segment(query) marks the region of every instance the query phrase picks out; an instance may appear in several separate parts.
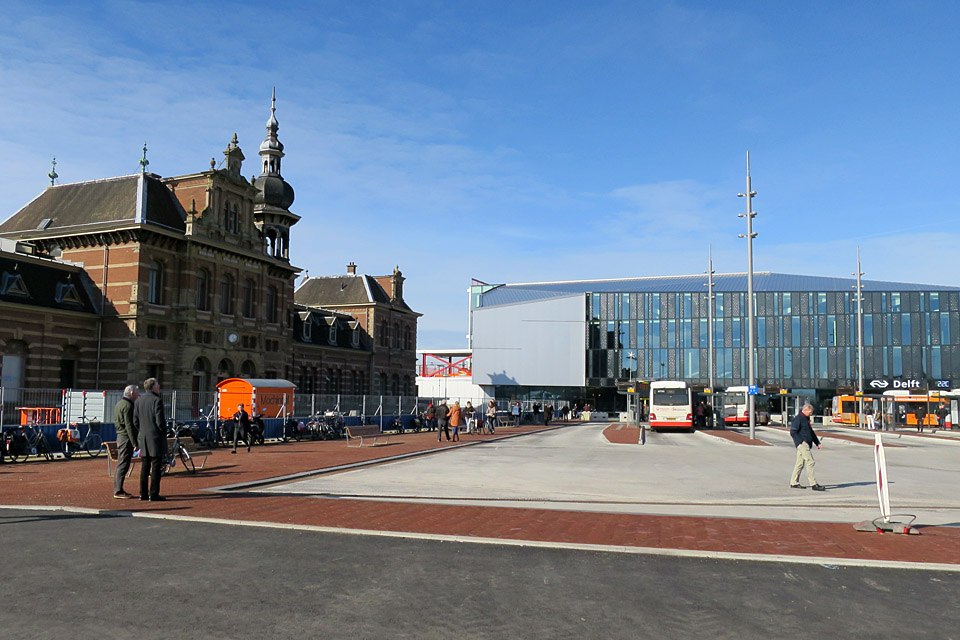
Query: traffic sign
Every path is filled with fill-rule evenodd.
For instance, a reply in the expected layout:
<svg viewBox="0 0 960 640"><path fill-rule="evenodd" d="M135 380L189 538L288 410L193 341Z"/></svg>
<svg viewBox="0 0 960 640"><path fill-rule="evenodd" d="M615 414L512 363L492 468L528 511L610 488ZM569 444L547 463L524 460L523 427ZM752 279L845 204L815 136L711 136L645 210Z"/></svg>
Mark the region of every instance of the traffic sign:
<svg viewBox="0 0 960 640"><path fill-rule="evenodd" d="M751 395L756 395L759 393L757 385L750 385L748 388L748 394Z"/></svg>

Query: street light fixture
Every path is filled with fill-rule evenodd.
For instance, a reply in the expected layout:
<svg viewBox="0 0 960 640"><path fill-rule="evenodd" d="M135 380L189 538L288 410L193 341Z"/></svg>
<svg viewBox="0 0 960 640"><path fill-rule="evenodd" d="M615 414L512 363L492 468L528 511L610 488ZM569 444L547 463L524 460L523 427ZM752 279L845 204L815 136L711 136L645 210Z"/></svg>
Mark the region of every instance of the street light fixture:
<svg viewBox="0 0 960 640"><path fill-rule="evenodd" d="M752 221L756 214L752 209L752 198L757 194L752 189L752 185L750 173L750 160L749 151L747 151L746 162L747 173L746 178L746 193L737 193L738 197L746 197L747 210L745 214L738 214L738 217L746 218L747 224L747 233L738 236L747 239L748 255L748 378L747 385L755 386L755 349L754 326L753 259L753 239L757 235L752 229ZM748 393L748 403L749 436L751 440L755 438L755 395Z"/></svg>

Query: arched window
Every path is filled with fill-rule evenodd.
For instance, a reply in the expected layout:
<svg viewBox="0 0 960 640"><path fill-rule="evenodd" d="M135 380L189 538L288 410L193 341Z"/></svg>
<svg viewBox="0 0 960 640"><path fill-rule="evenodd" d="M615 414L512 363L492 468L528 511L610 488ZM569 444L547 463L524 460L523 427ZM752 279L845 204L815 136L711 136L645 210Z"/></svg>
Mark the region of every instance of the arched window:
<svg viewBox="0 0 960 640"><path fill-rule="evenodd" d="M9 402L20 402L21 390L24 386L25 374L25 363L28 352L26 343L19 340L9 340L4 347L2 358L2 379L5 390L5 399Z"/></svg>
<svg viewBox="0 0 960 640"><path fill-rule="evenodd" d="M395 396L400 395L399 377L397 374L393 374L391 382L392 382L391 387L391 394Z"/></svg>
<svg viewBox="0 0 960 640"><path fill-rule="evenodd" d="M240 374L241 372L241 377L248 378L255 378L257 374L256 373L256 367L254 363L250 360L245 360L241 365Z"/></svg>
<svg viewBox="0 0 960 640"><path fill-rule="evenodd" d="M223 359L219 362L217 374L218 381L221 381L225 379L234 377L234 372L233 363L228 359Z"/></svg>
<svg viewBox="0 0 960 640"><path fill-rule="evenodd" d="M147 302L154 304L163 304L163 292L164 280L163 265L157 261L151 261L149 265L148 280L148 287Z"/></svg>
<svg viewBox="0 0 960 640"><path fill-rule="evenodd" d="M196 417L200 415L200 410L211 404L211 399L207 394L207 389L209 382L209 363L204 357L198 357L195 361L193 365L191 404L193 411L193 416Z"/></svg>
<svg viewBox="0 0 960 640"><path fill-rule="evenodd" d="M401 342L402 336L399 322L395 322L393 330L393 347L399 349L401 346Z"/></svg>
<svg viewBox="0 0 960 640"><path fill-rule="evenodd" d="M221 278L220 293L220 312L226 314L233 314L235 311L235 301L234 303L235 292L234 279L230 274L226 274Z"/></svg>
<svg viewBox="0 0 960 640"><path fill-rule="evenodd" d="M270 286L267 288L265 305L266 309L266 318L269 323L276 323L278 320L277 297L277 290L275 286Z"/></svg>
<svg viewBox="0 0 960 640"><path fill-rule="evenodd" d="M243 283L242 294L242 313L245 318L253 318L255 315L255 285L252 279L245 279Z"/></svg>
<svg viewBox="0 0 960 640"><path fill-rule="evenodd" d="M69 345L64 347L61 355L60 368L60 385L61 389L71 389L76 387L77 377L77 365L80 355L79 348Z"/></svg>
<svg viewBox="0 0 960 640"><path fill-rule="evenodd" d="M196 280L196 309L203 311L210 311L210 272L202 268L197 271Z"/></svg>

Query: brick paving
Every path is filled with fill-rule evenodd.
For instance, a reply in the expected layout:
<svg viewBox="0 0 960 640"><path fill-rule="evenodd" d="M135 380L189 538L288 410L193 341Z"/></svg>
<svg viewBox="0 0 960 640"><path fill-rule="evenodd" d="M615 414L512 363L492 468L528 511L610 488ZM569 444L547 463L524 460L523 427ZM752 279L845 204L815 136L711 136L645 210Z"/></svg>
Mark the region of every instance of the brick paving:
<svg viewBox="0 0 960 640"><path fill-rule="evenodd" d="M0 504L61 506L128 511L356 529L553 542L858 559L960 564L960 527L924 527L920 536L855 532L850 524L685 516L644 515L519 508L410 503L370 500L332 499L310 496L208 491L213 488L331 467L354 462L373 461L404 453L441 451L450 445L436 442L436 433L395 435L388 446L348 448L344 442L272 443L233 455L226 449L215 450L208 460L206 470L190 476L180 470L163 479L162 492L169 498L164 504L112 499L112 480L106 473L105 458L0 465ZM460 444L541 430L538 426L498 430L496 436L465 436ZM137 470L126 487L137 491ZM635 429L614 429L615 434L639 430Z"/></svg>

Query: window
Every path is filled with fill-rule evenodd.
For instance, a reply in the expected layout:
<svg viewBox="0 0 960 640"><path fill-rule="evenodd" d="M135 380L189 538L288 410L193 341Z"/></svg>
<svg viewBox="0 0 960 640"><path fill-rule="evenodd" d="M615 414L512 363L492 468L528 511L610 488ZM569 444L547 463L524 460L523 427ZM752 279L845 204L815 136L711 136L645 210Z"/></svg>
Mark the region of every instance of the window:
<svg viewBox="0 0 960 640"><path fill-rule="evenodd" d="M256 378L256 368L253 362L249 360L245 360L241 365L241 377L250 378Z"/></svg>
<svg viewBox="0 0 960 640"><path fill-rule="evenodd" d="M303 322L302 329L302 336L305 341L311 341L312 337L312 319L308 318L307 320Z"/></svg>
<svg viewBox="0 0 960 640"><path fill-rule="evenodd" d="M242 293L242 313L245 318L253 318L255 315L255 285L252 279L245 279L243 284Z"/></svg>
<svg viewBox="0 0 960 640"><path fill-rule="evenodd" d="M12 273L4 272L0 284L0 295L14 295L24 297L29 297L30 295L21 275Z"/></svg>
<svg viewBox="0 0 960 640"><path fill-rule="evenodd" d="M149 265L148 280L148 291L147 302L154 304L163 304L163 289L164 281L163 266L157 261L151 261Z"/></svg>
<svg viewBox="0 0 960 640"><path fill-rule="evenodd" d="M266 318L269 323L275 323L278 321L277 298L277 290L275 286L270 286L267 288L265 304Z"/></svg>
<svg viewBox="0 0 960 640"><path fill-rule="evenodd" d="M395 322L393 329L393 348L400 348L401 344L401 335L399 322Z"/></svg>
<svg viewBox="0 0 960 640"><path fill-rule="evenodd" d="M148 363L146 369L147 367L147 377L156 379L162 383L163 381L162 375L163 371L163 363Z"/></svg>
<svg viewBox="0 0 960 640"><path fill-rule="evenodd" d="M196 306L197 310L206 311L210 311L210 273L205 269L201 269L197 271L196 282Z"/></svg>
<svg viewBox="0 0 960 640"><path fill-rule="evenodd" d="M220 295L220 312L226 314L233 314L235 309L234 304L235 287L233 278L230 274L226 274L221 278Z"/></svg>
<svg viewBox="0 0 960 640"><path fill-rule="evenodd" d="M164 325L154 325L150 324L152 325L147 325L147 338L150 339L165 340L167 336L167 327Z"/></svg>
<svg viewBox="0 0 960 640"><path fill-rule="evenodd" d="M337 324L335 319L330 325L328 329L328 342L331 344L337 344Z"/></svg>
<svg viewBox="0 0 960 640"><path fill-rule="evenodd" d="M360 343L360 336L359 327L354 327L352 331L351 340L351 345L354 347L359 347Z"/></svg>

